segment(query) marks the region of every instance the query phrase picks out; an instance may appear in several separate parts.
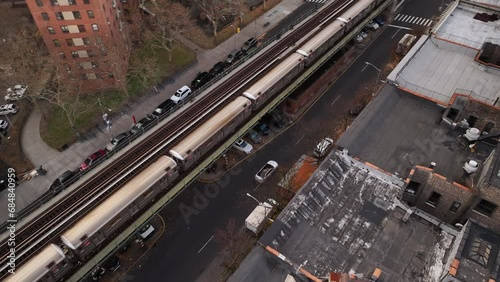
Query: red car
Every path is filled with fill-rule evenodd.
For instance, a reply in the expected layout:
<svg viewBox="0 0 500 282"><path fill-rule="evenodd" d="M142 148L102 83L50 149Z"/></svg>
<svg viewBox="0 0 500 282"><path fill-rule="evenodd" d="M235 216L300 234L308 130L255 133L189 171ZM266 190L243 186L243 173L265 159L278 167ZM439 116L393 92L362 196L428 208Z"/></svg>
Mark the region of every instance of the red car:
<svg viewBox="0 0 500 282"><path fill-rule="evenodd" d="M105 155L106 155L106 151L102 149L100 149L100 150L90 155L79 167L80 171L86 170L89 167L95 162L99 159Z"/></svg>

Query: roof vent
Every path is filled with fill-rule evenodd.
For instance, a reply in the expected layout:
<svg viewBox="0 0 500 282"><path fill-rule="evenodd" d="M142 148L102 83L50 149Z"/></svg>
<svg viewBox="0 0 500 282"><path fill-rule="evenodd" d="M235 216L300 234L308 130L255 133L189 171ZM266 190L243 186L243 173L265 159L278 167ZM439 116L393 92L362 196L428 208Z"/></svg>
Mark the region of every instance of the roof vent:
<svg viewBox="0 0 500 282"><path fill-rule="evenodd" d="M469 174L471 174L477 171L478 169L478 164L477 162L473 160L468 160L464 165L463 169Z"/></svg>
<svg viewBox="0 0 500 282"><path fill-rule="evenodd" d="M466 132L464 136L466 139L470 141L474 141L478 139L480 135L480 131L476 128L470 128L466 130Z"/></svg>

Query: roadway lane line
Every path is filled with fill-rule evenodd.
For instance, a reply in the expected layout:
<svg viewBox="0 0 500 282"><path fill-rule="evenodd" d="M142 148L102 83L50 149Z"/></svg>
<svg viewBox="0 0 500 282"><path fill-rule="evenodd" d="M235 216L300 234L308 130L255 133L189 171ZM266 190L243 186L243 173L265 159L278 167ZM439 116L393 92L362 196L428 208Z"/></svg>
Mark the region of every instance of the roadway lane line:
<svg viewBox="0 0 500 282"><path fill-rule="evenodd" d="M391 38L393 38L399 33L401 29L397 29L396 31Z"/></svg>
<svg viewBox="0 0 500 282"><path fill-rule="evenodd" d="M296 143L295 145L297 145L305 136L304 134Z"/></svg>
<svg viewBox="0 0 500 282"><path fill-rule="evenodd" d="M329 105L332 106L340 97L341 96L336 96L338 97Z"/></svg>
<svg viewBox="0 0 500 282"><path fill-rule="evenodd" d="M401 29L410 30L412 30L412 28L410 28L402 26L393 25L389 25L389 27L393 27Z"/></svg>
<svg viewBox="0 0 500 282"><path fill-rule="evenodd" d="M259 183L254 189L253 191L255 191L260 187L261 183Z"/></svg>
<svg viewBox="0 0 500 282"><path fill-rule="evenodd" d="M214 235L213 234L210 238L202 247L198 252L198 254L204 249L209 242L213 239Z"/></svg>

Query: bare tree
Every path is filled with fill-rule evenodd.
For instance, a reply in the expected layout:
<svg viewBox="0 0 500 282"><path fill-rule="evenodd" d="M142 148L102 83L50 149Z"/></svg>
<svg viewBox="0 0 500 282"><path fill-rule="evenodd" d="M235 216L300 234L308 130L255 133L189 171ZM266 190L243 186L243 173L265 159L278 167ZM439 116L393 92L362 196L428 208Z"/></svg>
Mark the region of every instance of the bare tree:
<svg viewBox="0 0 500 282"><path fill-rule="evenodd" d="M226 20L228 16L234 15L234 8L232 4L227 0L193 0L199 7L203 12L201 15L202 19L207 19L210 23L212 25L214 38L217 38L218 26L219 20Z"/></svg>
<svg viewBox="0 0 500 282"><path fill-rule="evenodd" d="M226 268L230 271L235 270L241 261L246 255L253 245L253 241L250 235L246 232L240 228L238 228L238 225L234 219L230 219L227 224L226 229L222 230L217 230L215 233L216 242L217 240L228 252L228 257L224 263Z"/></svg>
<svg viewBox="0 0 500 282"><path fill-rule="evenodd" d="M156 57L148 56L149 57L141 56L140 57L137 53L132 55L130 62L127 78L127 81L134 79L138 80L145 88L149 86L152 82L158 72L158 66Z"/></svg>
<svg viewBox="0 0 500 282"><path fill-rule="evenodd" d="M145 15L146 19L146 38L152 39L149 41L153 42L153 47L161 48L168 51L169 55L169 62L172 58L172 52L175 47L174 41L176 36L182 35L183 32L190 26L195 24L191 17L186 15L190 14L189 10L185 6L178 2L162 1L160 2L156 1L151 3L151 7L148 8L150 15Z"/></svg>

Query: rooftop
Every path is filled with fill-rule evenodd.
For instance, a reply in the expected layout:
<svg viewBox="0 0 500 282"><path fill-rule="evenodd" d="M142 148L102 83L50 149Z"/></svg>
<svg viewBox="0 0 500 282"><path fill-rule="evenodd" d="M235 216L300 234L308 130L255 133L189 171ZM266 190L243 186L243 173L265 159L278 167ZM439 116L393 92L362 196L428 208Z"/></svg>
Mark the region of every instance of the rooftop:
<svg viewBox="0 0 500 282"><path fill-rule="evenodd" d="M500 235L473 221L469 220L463 229L461 234L462 238L454 242L453 251L450 255L450 262L456 258L455 266L457 262L459 267L456 267L456 278L460 281L487 281L492 278L500 282L500 260L499 256L500 252ZM458 281L452 278L444 282Z"/></svg>
<svg viewBox="0 0 500 282"><path fill-rule="evenodd" d="M405 178L415 165L427 166L432 162L436 162L435 172L453 181L459 181L463 172L462 167L467 160L472 159L479 161L484 161L495 147L478 142L474 153L457 141L457 137L465 132L459 130L451 132L448 127L439 122L444 112L444 108L431 101L416 96L387 85L354 122L336 144L347 149L351 155L373 164L390 173L395 173Z"/></svg>
<svg viewBox="0 0 500 282"><path fill-rule="evenodd" d="M480 64L474 60L486 41L499 45L500 41L498 37L498 21L484 21L473 18L485 12L486 16L499 12L494 9L486 9L457 0L449 9L444 12L442 20L436 25L432 35L422 37L412 49L407 56L389 76L389 80L397 81L402 87L429 97L446 104L455 92L466 92L478 99L491 105L495 102L500 92L500 73L497 68Z"/></svg>
<svg viewBox="0 0 500 282"><path fill-rule="evenodd" d="M262 245L274 248L288 259L318 277L325 277L330 272L346 273L352 271L363 274L368 278L377 266L382 270L381 281L437 281L444 268L443 260L445 252L451 244L453 236L443 232L436 232L434 226L412 215L407 222L403 222L404 211L392 203L400 192L403 182L396 177L388 175L374 168L346 155L346 152L336 151L326 158L312 177L297 194L260 239ZM287 274L296 272L284 262L257 246L228 281L283 281Z"/></svg>

